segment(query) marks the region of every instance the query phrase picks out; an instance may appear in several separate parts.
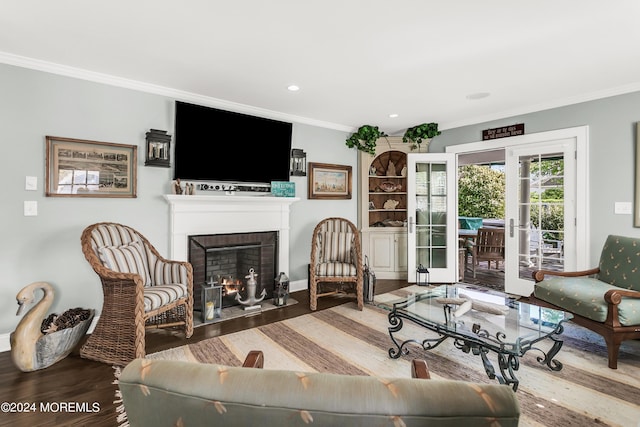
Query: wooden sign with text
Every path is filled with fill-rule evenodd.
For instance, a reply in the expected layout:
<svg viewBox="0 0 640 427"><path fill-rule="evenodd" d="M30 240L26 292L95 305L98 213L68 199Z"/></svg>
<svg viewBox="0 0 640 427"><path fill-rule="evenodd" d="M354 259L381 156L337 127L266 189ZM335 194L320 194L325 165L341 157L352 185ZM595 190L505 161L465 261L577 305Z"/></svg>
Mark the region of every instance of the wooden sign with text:
<svg viewBox="0 0 640 427"><path fill-rule="evenodd" d="M523 123L519 124L497 128L488 129L482 131L482 140L487 140L513 136L524 135L524 124Z"/></svg>

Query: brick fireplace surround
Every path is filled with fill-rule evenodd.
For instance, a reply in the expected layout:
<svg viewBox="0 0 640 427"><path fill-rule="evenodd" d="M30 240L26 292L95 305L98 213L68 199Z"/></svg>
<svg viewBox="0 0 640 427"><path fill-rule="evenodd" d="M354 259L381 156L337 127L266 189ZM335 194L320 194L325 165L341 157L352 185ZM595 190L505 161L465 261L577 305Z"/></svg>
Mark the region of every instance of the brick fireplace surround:
<svg viewBox="0 0 640 427"><path fill-rule="evenodd" d="M221 194L207 195L168 195L164 196L170 207L170 259L188 261L189 236L237 233L248 233L274 231L278 233L278 270L289 274L289 221L290 205L300 199L289 197L275 197L258 193L264 195L225 195ZM194 295L196 299L200 296Z"/></svg>

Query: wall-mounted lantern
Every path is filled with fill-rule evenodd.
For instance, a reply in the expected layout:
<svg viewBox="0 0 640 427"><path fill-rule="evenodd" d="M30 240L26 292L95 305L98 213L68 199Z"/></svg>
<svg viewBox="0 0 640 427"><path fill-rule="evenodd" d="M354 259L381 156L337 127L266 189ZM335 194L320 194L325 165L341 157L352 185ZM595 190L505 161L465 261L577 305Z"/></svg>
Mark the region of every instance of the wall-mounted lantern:
<svg viewBox="0 0 640 427"><path fill-rule="evenodd" d="M166 135L167 131L152 129L146 133L146 143L147 149L145 166L149 166L170 167L170 149L171 135Z"/></svg>
<svg viewBox="0 0 640 427"><path fill-rule="evenodd" d="M306 153L301 149L292 149L290 159L290 176L306 176Z"/></svg>

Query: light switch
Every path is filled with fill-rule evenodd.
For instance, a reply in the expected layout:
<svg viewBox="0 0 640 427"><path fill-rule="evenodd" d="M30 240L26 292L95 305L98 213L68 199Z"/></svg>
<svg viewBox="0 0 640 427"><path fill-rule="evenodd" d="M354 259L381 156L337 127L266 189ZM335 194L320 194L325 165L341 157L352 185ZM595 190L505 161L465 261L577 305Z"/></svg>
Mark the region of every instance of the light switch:
<svg viewBox="0 0 640 427"><path fill-rule="evenodd" d="M37 201L24 201L24 216L37 216Z"/></svg>
<svg viewBox="0 0 640 427"><path fill-rule="evenodd" d="M25 185L25 190L33 191L37 190L37 177L35 176L26 176Z"/></svg>
<svg viewBox="0 0 640 427"><path fill-rule="evenodd" d="M614 209L615 214L632 214L632 206L631 202L615 202Z"/></svg>

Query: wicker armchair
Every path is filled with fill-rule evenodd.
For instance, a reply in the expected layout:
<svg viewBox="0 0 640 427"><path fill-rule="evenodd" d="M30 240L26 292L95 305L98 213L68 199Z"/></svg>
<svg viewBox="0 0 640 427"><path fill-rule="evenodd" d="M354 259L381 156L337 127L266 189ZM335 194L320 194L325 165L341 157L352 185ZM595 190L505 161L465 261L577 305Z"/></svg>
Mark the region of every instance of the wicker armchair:
<svg viewBox="0 0 640 427"><path fill-rule="evenodd" d="M342 294L355 294L358 309L362 310L364 305L363 294L363 267L359 232L353 223L343 218L332 217L322 220L315 228L313 234L312 241L310 271L310 310L315 311L317 307L317 298L324 296Z"/></svg>
<svg viewBox="0 0 640 427"><path fill-rule="evenodd" d="M102 311L95 329L80 350L81 357L117 365L124 365L134 359L145 356L145 329L150 328L159 328L183 326L187 339L193 334L193 274L191 264L187 262L171 261L162 257L146 238L132 228L121 224L104 222L91 225L84 230L81 237L82 250L87 260L102 281L104 299Z"/></svg>

